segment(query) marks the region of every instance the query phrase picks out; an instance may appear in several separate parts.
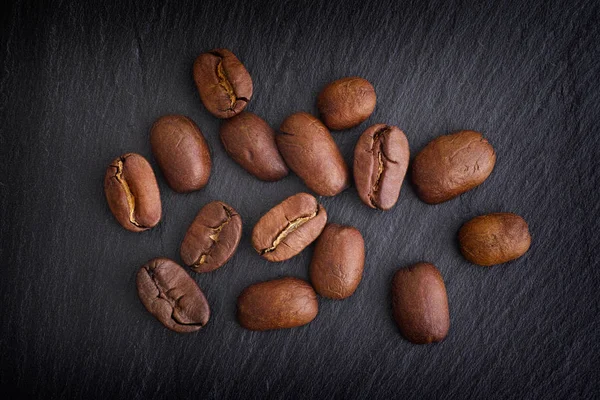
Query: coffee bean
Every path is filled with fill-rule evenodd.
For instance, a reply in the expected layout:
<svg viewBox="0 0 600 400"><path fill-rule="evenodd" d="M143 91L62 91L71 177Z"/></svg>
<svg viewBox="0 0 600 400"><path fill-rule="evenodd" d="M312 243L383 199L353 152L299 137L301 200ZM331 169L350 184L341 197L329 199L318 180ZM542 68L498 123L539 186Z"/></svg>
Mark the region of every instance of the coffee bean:
<svg viewBox="0 0 600 400"><path fill-rule="evenodd" d="M511 213L494 213L476 217L464 224L459 231L459 240L461 251L465 258L472 263L484 266L489 266L504 263L519 258L527 252L531 243L531 238L526 221L518 215Z"/></svg>
<svg viewBox="0 0 600 400"><path fill-rule="evenodd" d="M367 119L372 113L376 104L376 95L373 86L365 79L358 77L346 77L330 83L323 89L318 98L317 105L322 119L326 126L333 130L338 130L347 129L358 125Z"/></svg>
<svg viewBox="0 0 600 400"><path fill-rule="evenodd" d="M196 283L186 272L183 268L173 261L166 258L156 258L141 267L137 274L136 280L138 293L140 299L148 311L152 314L166 327L176 332L185 333L199 330L208 322L210 314L209 306L203 293Z"/></svg>
<svg viewBox="0 0 600 400"><path fill-rule="evenodd" d="M251 112L243 112L223 122L220 129L220 138L229 156L247 171L259 179L267 181L276 181L288 175L288 169L279 152L275 139L275 131L261 118Z"/></svg>
<svg viewBox="0 0 600 400"><path fill-rule="evenodd" d="M209 179L211 168L211 159L209 149L206 141L200 130L192 120L182 115L168 115L160 118L153 125L150 139L153 153L169 185L174 191L182 193L198 190L204 187Z"/></svg>
<svg viewBox="0 0 600 400"><path fill-rule="evenodd" d="M392 286L392 296L394 316L402 334L407 340L417 344L423 344L442 341L447 335L450 324L448 301L444 281L439 271L434 265L427 263L419 263L409 267L398 270L394 276Z"/></svg>
<svg viewBox="0 0 600 400"><path fill-rule="evenodd" d="M335 224L328 224L318 238L310 267L310 277L315 290L322 296L334 299L343 299L353 295L362 278L365 257L364 240L359 231L354 227Z"/></svg>
<svg viewBox="0 0 600 400"><path fill-rule="evenodd" d="M194 78L201 99L208 112L219 118L230 118L242 111L250 100L252 96L253 88L252 79L244 66L232 52L226 49L215 49L209 52L201 54L195 61L193 69Z"/></svg>
<svg viewBox="0 0 600 400"><path fill-rule="evenodd" d="M439 137L430 142L414 159L412 169L412 180L416 186L419 197L424 201L430 204L435 204L447 201L483 183L491 173L495 165L496 155L492 146L484 139L480 133L472 131L461 131L456 133Z"/></svg>
<svg viewBox="0 0 600 400"><path fill-rule="evenodd" d="M378 124L370 127L361 135L356 145L354 153L354 178L357 191L362 201L372 208L387 210L394 206L397 201L408 165L410 152L408 142L404 133L398 127Z"/></svg>
<svg viewBox="0 0 600 400"><path fill-rule="evenodd" d="M248 287L239 295L237 303L237 315L240 323L245 329L262 331L267 330L298 327L309 323L315 318L318 312L318 303L316 294L312 287L306 281L291 277L284 278L258 283Z"/></svg>
<svg viewBox="0 0 600 400"><path fill-rule="evenodd" d="M261 256L270 261L283 261L295 256L316 239L322 231L327 221L327 215L325 210L312 195L305 193L299 193L286 199L263 215L254 227L252 234L252 244L254 248Z"/></svg>
<svg viewBox="0 0 600 400"><path fill-rule="evenodd" d="M280 133L276 137L278 147L287 165L303 180L307 187L319 195L326 196L334 196L348 187L350 178L348 168L339 150L327 128L316 118L306 112L300 112L290 116L284 120L280 128Z"/></svg>
<svg viewBox="0 0 600 400"><path fill-rule="evenodd" d="M197 272L208 272L219 268L229 260L236 250L240 240L242 231L242 221L240 216L232 207L222 202L214 201L207 204L201 209L188 229L181 246L180 252L182 261Z"/></svg>
<svg viewBox="0 0 600 400"><path fill-rule="evenodd" d="M110 208L117 221L127 230L135 232L143 231L153 227L161 220L161 202L159 190L154 173L150 165L144 157L135 153L127 153L113 161L107 169L104 180L105 195Z"/></svg>

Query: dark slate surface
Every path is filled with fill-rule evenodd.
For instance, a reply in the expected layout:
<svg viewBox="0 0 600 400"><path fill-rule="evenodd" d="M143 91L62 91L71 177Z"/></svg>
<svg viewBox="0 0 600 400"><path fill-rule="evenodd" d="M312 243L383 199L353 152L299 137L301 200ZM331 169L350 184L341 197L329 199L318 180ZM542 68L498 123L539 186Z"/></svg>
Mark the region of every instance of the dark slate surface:
<svg viewBox="0 0 600 400"><path fill-rule="evenodd" d="M395 398L598 398L600 359L599 171L600 121L600 11L597 1L461 2L457 1L352 3L252 2L123 3L129 2L57 2L52 8L19 1L1 16L0 145L2 160L0 174L0 303L0 391L27 397L58 398ZM367 253L365 276L355 295L344 301L320 300L320 313L310 325L298 329L260 333L243 330L235 320L235 299L251 283L287 275L306 278L312 248L285 263L271 264L254 253L248 238L258 217L285 197L306 189L296 175L274 184L257 181L227 157L217 137L219 122L202 107L191 77L192 62L199 53L215 47L230 47L246 65L254 80L255 94L248 108L277 127L288 114L302 110L316 113L315 97L324 84L341 76L360 75L374 83L378 97L377 108L367 123L333 135L349 163L358 135L373 122L396 124L407 133L413 157L431 138L460 129L482 130L498 152L497 168L483 186L443 205L431 206L419 201L408 180L393 211L376 212L361 204L353 187L334 198L321 198L331 221L358 226L365 238ZM102 183L106 166L121 153L135 151L147 156L155 168L147 136L154 120L165 113L183 113L198 123L210 144L215 166L206 189L189 195L174 194L158 172L164 218L154 230L140 234L126 232L113 219L104 198ZM178 335L163 328L143 307L136 295L134 276L138 267L154 256L167 256L179 261L178 248L188 225L202 205L217 198L234 206L244 219L243 239L236 255L224 268L210 274L191 274L207 295L213 314L207 327L196 334ZM388 287L395 269L423 260L436 263L446 280L451 310L451 330L445 343L425 346L412 345L401 337L392 319ZM529 223L534 243L527 255L515 262L489 269L468 264L460 255L455 236L461 224L477 214L508 210L523 215Z"/></svg>

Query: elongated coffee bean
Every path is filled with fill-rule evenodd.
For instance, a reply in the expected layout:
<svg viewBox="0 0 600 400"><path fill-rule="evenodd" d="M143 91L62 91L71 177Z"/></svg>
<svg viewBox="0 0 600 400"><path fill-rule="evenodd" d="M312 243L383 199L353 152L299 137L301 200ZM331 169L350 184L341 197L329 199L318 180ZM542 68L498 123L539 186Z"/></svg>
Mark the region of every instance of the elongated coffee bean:
<svg viewBox="0 0 600 400"><path fill-rule="evenodd" d="M351 296L355 291L362 278L365 255L364 240L359 231L354 227L335 224L328 224L318 238L310 267L310 277L315 290L322 296L334 299L342 299Z"/></svg>
<svg viewBox="0 0 600 400"><path fill-rule="evenodd" d="M254 227L252 234L252 244L254 248L261 256L270 261L283 261L295 256L316 239L322 231L327 221L327 215L325 210L312 195L305 193L299 193L286 199L263 215Z"/></svg>
<svg viewBox="0 0 600 400"><path fill-rule="evenodd" d="M319 110L320 116L327 127L333 130L347 129L355 126L363 122L370 116L374 109L376 104L376 96L374 88L366 79L358 77L347 77L329 83L322 91L319 95L317 105Z"/></svg>
<svg viewBox="0 0 600 400"><path fill-rule="evenodd" d="M207 204L201 209L188 229L181 246L180 252L183 262L197 272L208 272L219 268L229 260L236 250L240 240L242 231L242 221L240 216L231 206L219 201L214 201Z"/></svg>
<svg viewBox="0 0 600 400"><path fill-rule="evenodd" d="M442 341L447 335L450 324L448 301L444 281L439 271L433 264L425 263L419 263L409 267L398 270L394 276L392 284L392 296L394 316L403 336L410 341L417 344L423 344Z"/></svg>
<svg viewBox="0 0 600 400"><path fill-rule="evenodd" d="M144 157L135 153L127 153L113 161L107 169L104 181L105 195L110 208L117 221L127 230L135 232L143 231L153 227L161 220L161 202L159 190L154 173L150 165Z"/></svg>
<svg viewBox="0 0 600 400"><path fill-rule="evenodd" d="M251 112L242 112L234 117L226 120L222 124L220 130L220 138L229 156L247 171L259 179L267 181L276 181L288 175L288 169L279 152L275 139L275 131L261 118Z"/></svg>
<svg viewBox="0 0 600 400"><path fill-rule="evenodd" d="M140 299L148 311L152 314L165 326L174 331L182 333L197 331L207 324L210 316L209 306L204 295L196 283L181 266L168 258L156 258L141 267L137 274L136 280L138 293Z"/></svg>
<svg viewBox="0 0 600 400"><path fill-rule="evenodd" d="M190 119L181 115L169 115L159 118L153 125L151 132L151 141L152 151L169 185L174 191L182 193L198 190L204 187L208 182L211 170L211 159L209 149L205 139L197 125Z"/></svg>
<svg viewBox="0 0 600 400"><path fill-rule="evenodd" d="M461 131L456 133L439 137L430 142L415 158L412 165L412 179L417 189L417 193L422 200L430 204L435 204L447 201L483 183L491 173L495 165L496 155L492 146L483 137L480 133L472 131Z"/></svg>
<svg viewBox="0 0 600 400"><path fill-rule="evenodd" d="M519 258L527 252L531 243L531 238L526 221L518 215L511 213L494 213L476 217L464 224L459 231L459 240L461 251L465 258L472 263L484 266L489 266L504 263Z"/></svg>
<svg viewBox="0 0 600 400"><path fill-rule="evenodd" d="M326 196L334 196L348 187L350 178L348 168L328 129L316 118L306 112L299 112L286 118L281 125L280 132L276 137L278 147L287 165L303 180L307 187L319 195Z"/></svg>
<svg viewBox="0 0 600 400"><path fill-rule="evenodd" d="M306 281L291 277L278 279L259 283L247 287L240 295L237 302L237 315L240 323L245 329L262 331L267 330L298 327L309 323L315 318L318 312L318 303L316 294L312 287Z"/></svg>
<svg viewBox="0 0 600 400"><path fill-rule="evenodd" d="M383 210L389 210L397 201L408 165L410 153L407 139L404 133L396 127L382 124L378 124L370 127L361 135L355 148L354 157L354 177L356 188L360 198L366 205Z"/></svg>
<svg viewBox="0 0 600 400"><path fill-rule="evenodd" d="M244 66L232 52L226 49L215 49L206 53L201 54L195 61L193 69L194 78L201 99L208 112L219 118L230 118L242 111L250 100L252 96L253 88L252 79Z"/></svg>

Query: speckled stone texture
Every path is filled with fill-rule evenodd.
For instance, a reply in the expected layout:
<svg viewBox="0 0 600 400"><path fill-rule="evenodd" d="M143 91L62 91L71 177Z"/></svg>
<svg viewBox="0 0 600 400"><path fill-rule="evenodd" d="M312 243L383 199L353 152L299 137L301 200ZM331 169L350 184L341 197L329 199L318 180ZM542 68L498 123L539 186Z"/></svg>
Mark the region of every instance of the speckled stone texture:
<svg viewBox="0 0 600 400"><path fill-rule="evenodd" d="M17 394L12 398L143 399L184 398L488 399L593 398L600 392L600 269L598 252L600 225L600 5L592 0L472 1L389 1L366 2L242 1L110 2L10 2L0 17L0 338L0 392ZM451 201L433 207L419 200L407 179L397 204L388 212L375 211L362 204L353 186L334 198L320 197L331 222L358 227L364 237L366 250L365 274L355 294L344 302L319 298L319 315L309 324L300 328L267 332L247 332L236 321L236 297L250 284L289 275L307 280L312 246L284 263L269 263L251 248L250 232L261 215L290 195L308 190L294 173L274 184L256 180L226 155L218 136L220 122L203 108L192 77L192 63L201 52L224 47L234 51L253 78L254 92L248 108L276 129L289 114L300 111L317 113L316 96L328 82L346 76L363 76L375 86L378 104L369 119L351 130L331 133L350 166L357 138L374 123L396 125L406 133L413 158L432 138L465 128L483 132L499 156L493 173L481 186ZM223 268L207 274L191 274L210 302L211 320L201 331L183 336L169 331L144 309L136 294L135 275L140 266L157 255L180 262L179 246L198 209L212 200L222 200L237 210L245 223L239 250ZM403 339L392 317L390 289L394 271L421 261L436 264L444 278L450 303L451 329L441 344L416 346ZM198 193L176 194L167 185L151 153L149 135L153 122L164 114L184 114L199 125L212 151L213 169L208 185ZM156 172L163 205L163 219L154 229L143 233L128 233L112 218L101 185L106 167L117 155L136 151L148 159ZM469 264L460 254L456 232L471 217L492 212L513 212L525 217L532 233L530 252L516 261L489 269Z"/></svg>

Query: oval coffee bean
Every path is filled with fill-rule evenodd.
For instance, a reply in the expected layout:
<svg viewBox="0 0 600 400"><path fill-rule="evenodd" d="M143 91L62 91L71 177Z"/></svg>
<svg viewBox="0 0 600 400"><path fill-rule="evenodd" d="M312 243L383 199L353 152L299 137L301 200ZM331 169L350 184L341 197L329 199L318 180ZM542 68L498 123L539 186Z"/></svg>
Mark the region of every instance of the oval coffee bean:
<svg viewBox="0 0 600 400"><path fill-rule="evenodd" d="M161 202L159 190L153 170L147 160L141 155L134 153L127 153L113 161L108 167L105 175L104 184L105 195L110 208L117 221L127 230L135 232L143 231L153 227L161 220Z"/></svg>
<svg viewBox="0 0 600 400"><path fill-rule="evenodd" d="M319 195L326 196L333 196L341 192L349 186L349 173L348 168L328 129L316 118L306 112L299 112L286 118L281 125L280 132L276 137L278 147L287 165L303 180L307 187Z"/></svg>
<svg viewBox="0 0 600 400"><path fill-rule="evenodd" d="M236 250L240 240L242 231L242 221L240 216L232 207L222 202L214 201L207 204L201 209L188 229L181 246L180 252L182 261L197 272L208 272L219 268L229 260Z"/></svg>
<svg viewBox="0 0 600 400"><path fill-rule="evenodd" d="M472 131L461 131L456 133L439 137L430 142L414 159L412 167L412 180L416 186L419 197L428 204L436 204L449 200L483 183L491 173L495 165L496 155L493 148L480 133Z"/></svg>
<svg viewBox="0 0 600 400"><path fill-rule="evenodd" d="M383 210L389 210L397 202L405 174L408 167L410 152L407 137L398 127L381 124L370 126L360 137L354 150L354 179L359 196L364 203L372 208L377 208Z"/></svg>
<svg viewBox="0 0 600 400"><path fill-rule="evenodd" d="M358 125L367 119L372 113L376 104L376 96L374 88L369 81L359 77L347 77L332 82L325 87L319 95L317 104L319 111L321 117L326 126L333 130L338 130L347 129Z"/></svg>
<svg viewBox="0 0 600 400"><path fill-rule="evenodd" d="M209 180L211 169L211 158L207 143L198 126L190 119L181 115L169 115L159 118L153 125L150 138L152 151L170 187L175 191L181 193L194 191L203 188Z"/></svg>
<svg viewBox="0 0 600 400"><path fill-rule="evenodd" d="M246 288L240 295L237 302L237 315L240 323L245 329L262 331L267 330L298 327L309 323L315 318L318 312L318 303L316 294L312 287L306 281L291 277L278 279L254 284Z"/></svg>
<svg viewBox="0 0 600 400"><path fill-rule="evenodd" d="M448 301L444 281L439 271L434 265L427 263L419 263L409 267L398 270L393 277L392 290L392 296L394 316L402 334L407 340L417 344L423 344L442 341L447 335L450 324Z"/></svg>
<svg viewBox="0 0 600 400"><path fill-rule="evenodd" d="M253 228L252 237L252 244L254 248L261 256L270 261L283 261L295 256L316 239L322 231L327 221L327 215L325 210L312 195L305 193L299 193L286 199L262 216Z"/></svg>
<svg viewBox="0 0 600 400"><path fill-rule="evenodd" d="M531 238L526 221L518 215L511 213L494 213L476 217L464 224L459 231L459 240L461 251L465 258L472 263L484 266L489 266L504 263L519 258L527 252L531 243Z"/></svg>
<svg viewBox="0 0 600 400"><path fill-rule="evenodd" d="M209 306L204 295L196 283L181 266L169 259L163 258L156 258L141 267L137 274L136 280L138 293L140 299L148 311L152 314L165 326L174 331L182 333L197 331L203 327L208 322L210 314Z"/></svg>
<svg viewBox="0 0 600 400"><path fill-rule="evenodd" d="M209 52L201 54L194 62L193 72L194 78L201 99L208 112L219 118L230 118L242 111L250 100L252 96L253 88L252 79L244 66L232 52L226 49L215 49Z"/></svg>
<svg viewBox="0 0 600 400"><path fill-rule="evenodd" d="M310 267L310 277L315 290L322 296L334 299L343 299L353 295L362 278L365 257L364 240L359 231L354 227L335 224L328 224L318 238Z"/></svg>
<svg viewBox="0 0 600 400"><path fill-rule="evenodd" d="M220 137L226 151L230 157L247 171L259 179L267 181L276 181L288 175L288 169L279 152L275 139L275 131L261 118L251 112L243 112L223 122L220 129Z"/></svg>

